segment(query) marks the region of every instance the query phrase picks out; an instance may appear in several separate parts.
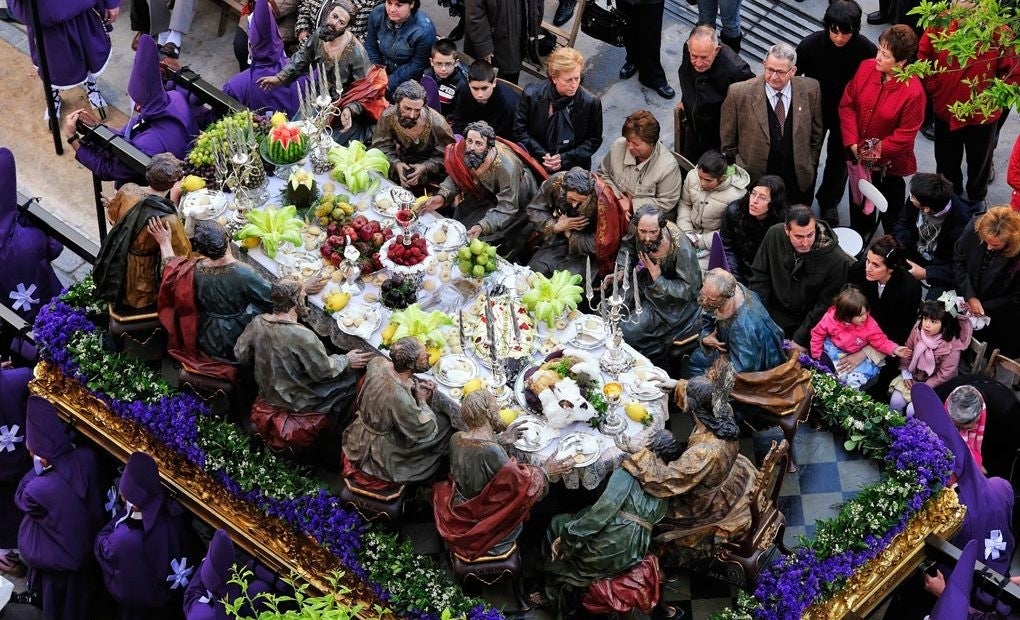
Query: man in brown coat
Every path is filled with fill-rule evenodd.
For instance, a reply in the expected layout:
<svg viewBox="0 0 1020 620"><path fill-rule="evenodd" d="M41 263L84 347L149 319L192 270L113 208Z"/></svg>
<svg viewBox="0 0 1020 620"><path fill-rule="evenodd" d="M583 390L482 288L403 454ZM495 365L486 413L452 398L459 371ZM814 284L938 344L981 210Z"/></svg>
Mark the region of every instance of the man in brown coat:
<svg viewBox="0 0 1020 620"><path fill-rule="evenodd" d="M820 86L815 79L795 76L797 55L794 48L785 42L770 47L763 61L763 76L731 85L722 108L720 135L723 152L735 156L736 162L749 173L753 183L764 174L776 174L784 180L789 204L812 204L815 179L823 138Z"/></svg>

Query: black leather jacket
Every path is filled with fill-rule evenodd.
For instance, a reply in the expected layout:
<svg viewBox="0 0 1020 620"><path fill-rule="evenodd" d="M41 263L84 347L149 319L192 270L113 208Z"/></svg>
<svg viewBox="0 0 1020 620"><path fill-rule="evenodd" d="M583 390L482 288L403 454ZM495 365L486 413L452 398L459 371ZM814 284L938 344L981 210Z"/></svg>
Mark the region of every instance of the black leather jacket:
<svg viewBox="0 0 1020 620"><path fill-rule="evenodd" d="M600 100L582 87L576 92L570 115L574 132L574 139L571 144L557 150L561 157L561 170L568 170L575 165L591 171L591 158L603 142L603 112ZM518 102L514 122L514 137L538 160L551 151L545 141L550 121L550 105L553 98L557 98L552 81L530 83L524 90Z"/></svg>

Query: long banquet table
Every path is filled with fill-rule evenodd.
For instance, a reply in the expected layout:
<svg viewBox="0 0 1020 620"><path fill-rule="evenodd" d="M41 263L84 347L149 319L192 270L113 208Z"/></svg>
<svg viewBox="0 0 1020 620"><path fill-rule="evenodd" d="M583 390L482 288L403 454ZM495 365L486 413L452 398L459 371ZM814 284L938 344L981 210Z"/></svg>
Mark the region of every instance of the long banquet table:
<svg viewBox="0 0 1020 620"><path fill-rule="evenodd" d="M319 293L309 297L311 311L305 321L319 334L327 338L341 350L367 348L386 354L382 346L382 333L393 313L379 302L381 282L386 278L385 270L362 276L359 280L360 294L353 296L344 313L363 305L379 309L381 319L371 332L345 329L335 317L324 309L327 293L339 288L339 283L331 282ZM596 435L601 451L598 459L585 467L577 467L561 477L567 488L595 488L627 456L615 444L611 437L592 428L585 422L574 422L559 431L561 437L577 432ZM544 356L557 350L577 355L597 367L599 358L606 349L606 343L585 350L568 345L576 334L576 323L584 316L575 311L562 329L545 330L541 325L536 328L536 349L528 362L540 362ZM292 265L320 259L318 249L288 248L273 260L258 246L241 253L242 258L269 279L275 279L294 272ZM623 433L638 441L665 427L669 415L665 395L649 396L640 393L652 419L641 424L619 413L628 424ZM419 296L419 303L428 302L432 292L460 278L455 251L433 252L436 257L446 257L445 261L436 260L435 268L425 273ZM480 356L471 346L461 349L457 334L459 317L472 317L473 296L463 300L457 314L450 313L455 324L450 330L449 345L442 353L461 352L475 362L478 376L491 385L492 375L484 355ZM438 388L432 406L449 417L454 428L465 429L459 413L460 389L437 382ZM359 195L350 195L350 202L367 218L379 221L383 227L395 228L396 222L374 206L374 195L367 192ZM499 259L500 270L487 277L501 279L517 285L519 293L525 291L530 269ZM528 451L511 446L511 450L519 460L539 465L557 450L558 443L553 441L540 451ZM268 201L261 206L281 206L285 180L270 175L267 191ZM432 213L422 214L416 223L417 229L423 232L440 217ZM636 358L636 368L654 368L648 359L624 343L624 347ZM328 175L315 175L319 187L328 182L333 183L337 195L346 194L344 186L329 179ZM528 412L519 384L510 383L515 389L516 406ZM634 398L625 382L622 404ZM382 190L394 186L389 180L382 179ZM603 375L602 383L617 379ZM233 217L232 207L225 216ZM425 375L434 379L434 371ZM324 273L332 270L324 266Z"/></svg>

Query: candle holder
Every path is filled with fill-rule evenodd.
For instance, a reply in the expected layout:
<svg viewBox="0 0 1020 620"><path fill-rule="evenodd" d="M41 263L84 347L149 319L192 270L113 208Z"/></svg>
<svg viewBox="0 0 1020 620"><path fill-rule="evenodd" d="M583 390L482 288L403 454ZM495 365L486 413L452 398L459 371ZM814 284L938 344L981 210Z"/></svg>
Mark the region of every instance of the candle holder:
<svg viewBox="0 0 1020 620"><path fill-rule="evenodd" d="M484 305L487 338L489 342L488 355L493 376L493 382L489 387L499 407L503 408L511 406L514 400L513 390L507 386L508 376L506 370L505 361L497 352L498 347L496 338L495 319L491 306L492 298L487 295ZM513 305L507 305L511 323L516 321ZM509 330L506 337L510 337Z"/></svg>
<svg viewBox="0 0 1020 620"><path fill-rule="evenodd" d="M626 262L621 266L618 262L614 267L613 273L603 280L600 286L600 301L594 305L594 290L590 282L590 276L586 284L586 295L589 306L598 311L603 321L610 328L610 338L606 345L607 349L599 361L600 369L615 379L621 374L633 368L635 361L635 356L623 347L622 323L629 322L637 323L643 311L637 286L637 269L633 271L634 285L634 309L627 305L628 292L631 287L631 275L628 263L628 257L624 257ZM606 281L612 279L611 295L606 295ZM590 275L590 264L586 270Z"/></svg>
<svg viewBox="0 0 1020 620"><path fill-rule="evenodd" d="M306 120L306 130L309 140L309 159L314 173L319 174L328 173L334 166L328 159L329 151L333 144L329 128L333 118L338 117L342 110L335 102L339 101L342 93L340 85L335 85L337 93L334 99L329 83L326 78L326 65L320 62L317 75L309 68L309 80L298 90L300 115Z"/></svg>

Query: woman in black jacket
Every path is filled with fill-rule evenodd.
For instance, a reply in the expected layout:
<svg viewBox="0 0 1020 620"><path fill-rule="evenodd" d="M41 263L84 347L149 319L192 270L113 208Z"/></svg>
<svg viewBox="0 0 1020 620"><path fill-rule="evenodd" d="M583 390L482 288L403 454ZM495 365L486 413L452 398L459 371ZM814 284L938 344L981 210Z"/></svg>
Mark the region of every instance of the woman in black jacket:
<svg viewBox="0 0 1020 620"><path fill-rule="evenodd" d="M848 275L848 282L857 286L864 294L867 299L871 315L888 338L897 343L905 342L917 318L917 313L922 295L922 286L910 273L904 250L891 235L885 235L872 241L865 256L852 266ZM890 357L869 392L876 398L887 400L886 391L889 383L899 371L899 362ZM862 351L844 358L848 367L863 360Z"/></svg>
<svg viewBox="0 0 1020 620"><path fill-rule="evenodd" d="M518 102L514 122L514 137L522 145L551 173L578 166L591 171L591 158L603 141L603 113L600 99L581 87L580 79L585 59L574 48L559 48L549 55L547 63L548 81L531 83L525 88Z"/></svg>
<svg viewBox="0 0 1020 620"><path fill-rule="evenodd" d="M751 277L751 266L766 232L772 225L785 221L787 207L784 181L777 175L763 175L744 197L729 204L723 214L720 231L720 236L730 270L741 284L748 285Z"/></svg>
<svg viewBox="0 0 1020 620"><path fill-rule="evenodd" d="M990 324L974 334L975 338L987 342L991 348L999 348L1004 355L1013 358L1020 355L1020 332L1014 323L1020 303L1020 215L1007 206L992 208L971 220L956 245L954 260L954 269L957 294L964 297L973 315L990 317Z"/></svg>

